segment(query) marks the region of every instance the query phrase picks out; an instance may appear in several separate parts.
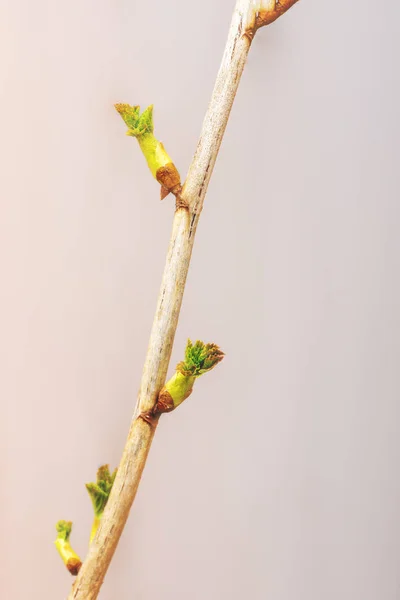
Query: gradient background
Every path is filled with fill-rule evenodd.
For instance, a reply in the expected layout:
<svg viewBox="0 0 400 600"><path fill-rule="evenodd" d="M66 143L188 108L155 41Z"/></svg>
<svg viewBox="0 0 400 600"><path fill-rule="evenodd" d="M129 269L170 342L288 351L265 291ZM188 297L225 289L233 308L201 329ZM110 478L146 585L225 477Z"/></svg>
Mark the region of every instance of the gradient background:
<svg viewBox="0 0 400 600"><path fill-rule="evenodd" d="M177 412L162 419L132 514L100 596L104 600L392 600L400 599L399 342L400 259L399 204L400 7L397 1L339 3L304 0L282 19L256 36L209 190L197 239L172 361L180 361L187 336L218 342L227 354L222 366L199 382L194 396ZM174 201L158 202L158 190L133 139L124 136L124 126L112 106L115 101L155 105L155 127L184 176L192 157L226 39L234 0L171 1L93 0L63 2L2 0L0 20L1 104L1 492L1 596L9 600L55 600L66 596L72 581L54 550L55 522L61 518L74 520L73 545L84 555L91 522L91 506L84 486L102 462L118 463L133 411L170 233Z"/></svg>

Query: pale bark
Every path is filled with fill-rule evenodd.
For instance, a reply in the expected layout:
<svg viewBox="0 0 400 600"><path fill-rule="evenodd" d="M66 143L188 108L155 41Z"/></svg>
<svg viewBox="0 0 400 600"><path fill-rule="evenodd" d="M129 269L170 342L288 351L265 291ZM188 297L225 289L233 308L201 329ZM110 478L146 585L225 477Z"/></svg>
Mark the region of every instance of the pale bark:
<svg viewBox="0 0 400 600"><path fill-rule="evenodd" d="M277 10L282 13L285 4L288 9L296 0L283 0L279 3L269 0L238 0L235 8L223 57L208 110L204 120L199 142L174 216L172 233L155 316L152 328L137 404L128 437L113 488L96 535L69 596L69 600L95 600L97 596L133 503L157 424L158 418L143 419L140 415L151 411L156 403L157 397L165 381L184 291L197 226L207 189L252 40L256 29L264 23L259 20L267 14L271 22Z"/></svg>

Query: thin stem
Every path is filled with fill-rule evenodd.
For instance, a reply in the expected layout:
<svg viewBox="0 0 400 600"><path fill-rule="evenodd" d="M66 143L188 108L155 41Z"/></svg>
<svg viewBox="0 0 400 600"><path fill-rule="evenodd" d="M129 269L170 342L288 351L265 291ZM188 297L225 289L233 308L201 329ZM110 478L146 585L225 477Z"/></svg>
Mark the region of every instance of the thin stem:
<svg viewBox="0 0 400 600"><path fill-rule="evenodd" d="M262 3L254 0L238 0L234 12L223 57L208 110L203 123L200 139L181 194L178 198L164 272L135 411L123 454L108 502L96 534L69 597L69 600L92 600L96 599L127 519L138 487L158 421L158 417L151 416L160 391L165 381L177 325L198 222L210 179L253 37L249 32L255 30L256 15Z"/></svg>

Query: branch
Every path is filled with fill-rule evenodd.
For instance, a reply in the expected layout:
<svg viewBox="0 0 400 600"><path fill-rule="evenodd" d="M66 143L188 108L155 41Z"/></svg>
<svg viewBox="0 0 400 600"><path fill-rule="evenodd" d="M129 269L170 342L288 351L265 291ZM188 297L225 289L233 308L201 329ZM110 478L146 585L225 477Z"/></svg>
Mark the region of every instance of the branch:
<svg viewBox="0 0 400 600"><path fill-rule="evenodd" d="M177 204L164 272L135 411L123 454L108 502L96 534L70 594L68 600L92 600L96 599L127 519L138 487L158 421L160 415L153 411L165 381L180 310L197 227L207 189L250 47L252 39L257 28L257 15L264 14L261 9L267 3L254 0L237 0L224 53L212 96L203 124L199 142L182 191L177 197ZM282 12L280 5L273 8L277 18Z"/></svg>

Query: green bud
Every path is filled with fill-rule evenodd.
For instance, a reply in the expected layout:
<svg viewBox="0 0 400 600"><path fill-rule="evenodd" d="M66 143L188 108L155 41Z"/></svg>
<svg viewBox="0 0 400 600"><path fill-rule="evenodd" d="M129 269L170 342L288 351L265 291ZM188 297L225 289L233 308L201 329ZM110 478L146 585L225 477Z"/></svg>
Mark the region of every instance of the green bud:
<svg viewBox="0 0 400 600"><path fill-rule="evenodd" d="M102 465L97 472L97 479L96 483L89 483L85 485L91 499L94 511L94 519L91 531L90 542L91 542L97 530L111 491L117 471L116 468L111 475L108 465Z"/></svg>
<svg viewBox="0 0 400 600"><path fill-rule="evenodd" d="M123 120L128 127L127 135L139 137L147 133L153 133L154 128L153 121L153 105L151 105L140 114L140 106L131 106L128 104L124 104L120 103L115 105L116 110L121 116Z"/></svg>
<svg viewBox="0 0 400 600"><path fill-rule="evenodd" d="M194 345L189 338L185 352L185 359L177 365L177 370L184 375L191 375L195 377L198 377L214 368L223 358L224 354L216 344L211 343L205 344L201 341L196 341Z"/></svg>
<svg viewBox="0 0 400 600"><path fill-rule="evenodd" d="M151 172L155 178L161 185L161 200L170 192L176 195L181 191L181 187L180 176L170 156L169 156L162 143L156 139L153 133L154 129L153 120L153 106L151 105L140 114L140 107L127 104L116 104L115 107L128 127L127 135L137 138L141 149L145 157Z"/></svg>
<svg viewBox="0 0 400 600"><path fill-rule="evenodd" d="M57 537L55 541L55 545L63 561L69 572L73 575L77 575L81 567L82 563L78 555L73 550L70 544L69 540L72 529L72 522L64 521L63 520L56 523Z"/></svg>
<svg viewBox="0 0 400 600"><path fill-rule="evenodd" d="M194 344L189 339L187 345L185 352L185 359L177 365L176 372L173 376L165 385L162 389L159 395L156 409L159 413L172 411L184 401L192 392L194 384L197 378L214 368L223 358L224 354L216 344L208 344L198 341Z"/></svg>

